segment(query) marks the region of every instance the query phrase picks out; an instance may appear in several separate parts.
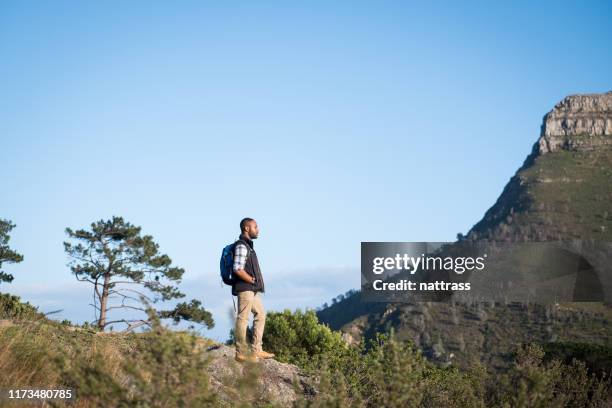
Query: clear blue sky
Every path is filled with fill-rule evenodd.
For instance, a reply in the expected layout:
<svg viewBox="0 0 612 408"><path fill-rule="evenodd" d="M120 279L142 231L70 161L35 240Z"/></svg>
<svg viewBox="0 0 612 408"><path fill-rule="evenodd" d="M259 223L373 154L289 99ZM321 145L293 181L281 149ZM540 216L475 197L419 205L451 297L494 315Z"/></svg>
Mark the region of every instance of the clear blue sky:
<svg viewBox="0 0 612 408"><path fill-rule="evenodd" d="M3 184L0 216L16 223L11 245L26 257L23 263L5 267L17 278L0 290L13 292L47 310L65 309L55 317L81 322L92 317L90 288L77 283L67 267L62 244L65 227L81 228L96 220L119 214L155 237L165 253L186 270L183 289L212 310L219 325L207 335L221 340L228 335L230 294L218 281L218 260L221 248L237 236L239 220L246 215L258 219L262 233L256 244L267 285L266 304L269 310L314 307L359 284L360 241L445 241L469 230L492 204L537 140L542 116L567 94L612 90L612 7L610 2L514 2L504 5L483 2L418 4L407 2L113 2L5 1L0 4L0 124Z"/></svg>

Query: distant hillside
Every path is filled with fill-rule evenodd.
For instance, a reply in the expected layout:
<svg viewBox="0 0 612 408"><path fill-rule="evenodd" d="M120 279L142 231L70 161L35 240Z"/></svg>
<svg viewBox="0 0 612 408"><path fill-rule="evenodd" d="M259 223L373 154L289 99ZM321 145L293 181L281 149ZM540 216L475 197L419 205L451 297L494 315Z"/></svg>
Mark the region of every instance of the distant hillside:
<svg viewBox="0 0 612 408"><path fill-rule="evenodd" d="M612 242L612 91L605 94L576 95L567 97L545 115L540 136L523 164L511 178L495 203L462 239L513 242L575 240L591 240ZM357 342L393 328L400 338L410 339L422 348L428 357L443 364L467 365L476 360L483 362L491 367L502 366L514 344L522 342L571 342L612 345L612 308L601 303L577 303L545 306L513 304L459 304L433 303L409 304L362 303L357 293L318 312L319 319L335 329L341 329L350 341ZM609 282L611 278L609 259L598 259L594 254L588 262L602 264L605 276L599 277Z"/></svg>

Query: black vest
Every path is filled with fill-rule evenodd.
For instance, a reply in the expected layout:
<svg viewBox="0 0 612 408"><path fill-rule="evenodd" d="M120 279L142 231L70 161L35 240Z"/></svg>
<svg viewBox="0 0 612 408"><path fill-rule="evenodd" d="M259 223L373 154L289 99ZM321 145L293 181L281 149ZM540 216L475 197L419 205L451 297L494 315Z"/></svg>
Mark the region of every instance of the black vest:
<svg viewBox="0 0 612 408"><path fill-rule="evenodd" d="M232 286L232 295L236 296L241 292L247 291L264 292L264 283L259 264L256 252L254 250L253 241L241 235L236 243L241 242L247 246L248 252L246 263L244 269L249 275L255 277L255 283L252 284L243 280L238 277L235 277L236 282Z"/></svg>

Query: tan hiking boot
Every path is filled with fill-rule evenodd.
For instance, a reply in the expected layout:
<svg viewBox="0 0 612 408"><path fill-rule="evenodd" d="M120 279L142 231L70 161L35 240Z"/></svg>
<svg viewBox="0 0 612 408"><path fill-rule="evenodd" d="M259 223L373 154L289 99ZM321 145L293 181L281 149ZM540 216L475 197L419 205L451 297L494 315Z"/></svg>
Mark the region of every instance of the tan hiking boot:
<svg viewBox="0 0 612 408"><path fill-rule="evenodd" d="M263 351L256 352L255 355L258 358L263 359L267 359L272 358L276 355L275 354L266 352L266 351L261 350Z"/></svg>
<svg viewBox="0 0 612 408"><path fill-rule="evenodd" d="M252 354L240 354L236 353L235 358L236 361L241 362L249 362L254 363L259 361L259 359L256 355Z"/></svg>

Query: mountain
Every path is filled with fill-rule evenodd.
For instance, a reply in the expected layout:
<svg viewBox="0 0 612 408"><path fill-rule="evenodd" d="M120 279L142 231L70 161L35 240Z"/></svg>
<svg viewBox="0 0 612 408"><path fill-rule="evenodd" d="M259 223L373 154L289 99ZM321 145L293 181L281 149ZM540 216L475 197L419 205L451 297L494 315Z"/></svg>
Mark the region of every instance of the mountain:
<svg viewBox="0 0 612 408"><path fill-rule="evenodd" d="M459 239L507 242L563 241L592 272L590 276L601 281L604 287L612 288L612 267L610 260L612 236L612 91L604 94L569 95L544 116L540 135L523 164L511 178L494 204L466 235L460 235ZM411 339L431 359L445 365L467 366L477 361L493 368L503 368L516 344L525 342L554 343L574 343L612 345L612 309L608 306L612 294L608 290L606 302L551 304L547 305L485 302L465 304L457 303L362 303L358 292L318 312L319 319L334 329L341 329L349 342L358 343L375 335L393 329L399 339ZM602 244L607 252L601 250Z"/></svg>
<svg viewBox="0 0 612 408"><path fill-rule="evenodd" d="M469 239L488 239L504 241L542 241L579 238L612 241L612 91L605 94L574 95L566 97L544 116L540 137L534 145L531 153L507 184L496 202L472 228L467 235Z"/></svg>

